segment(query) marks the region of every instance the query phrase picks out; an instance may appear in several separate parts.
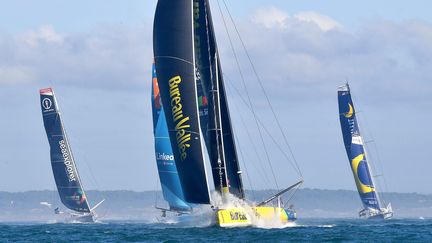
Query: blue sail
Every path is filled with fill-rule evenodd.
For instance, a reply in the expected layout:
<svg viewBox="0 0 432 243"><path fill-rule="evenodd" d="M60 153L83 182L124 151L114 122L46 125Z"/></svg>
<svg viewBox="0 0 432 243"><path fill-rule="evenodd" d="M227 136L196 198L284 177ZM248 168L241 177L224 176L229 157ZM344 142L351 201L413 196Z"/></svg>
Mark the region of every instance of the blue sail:
<svg viewBox="0 0 432 243"><path fill-rule="evenodd" d="M61 201L67 208L79 212L90 212L90 208L84 191L82 187L78 173L68 140L63 126L57 102L52 88L40 89L40 99L44 125L47 135L50 147L50 155L52 168L56 184Z"/></svg>
<svg viewBox="0 0 432 243"><path fill-rule="evenodd" d="M170 210L179 211L190 211L191 207L185 202L183 193L171 146L164 110L163 108L158 85L155 66L153 63L152 74L152 99L151 97L153 120L153 127L155 142L155 155L164 199L169 203Z"/></svg>
<svg viewBox="0 0 432 243"><path fill-rule="evenodd" d="M348 84L347 84L338 89L338 93L339 115L343 137L344 142L347 154L355 180L358 191L364 207L367 208L380 209L380 202L373 181L366 155L363 139L361 136L356 116L354 105L351 96Z"/></svg>

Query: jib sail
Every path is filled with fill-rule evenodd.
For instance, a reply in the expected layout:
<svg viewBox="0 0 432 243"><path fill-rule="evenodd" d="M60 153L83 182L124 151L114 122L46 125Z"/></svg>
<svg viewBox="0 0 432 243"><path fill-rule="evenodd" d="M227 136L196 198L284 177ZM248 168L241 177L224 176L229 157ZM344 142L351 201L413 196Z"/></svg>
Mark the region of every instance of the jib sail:
<svg viewBox="0 0 432 243"><path fill-rule="evenodd" d="M159 87L158 84L155 65L153 63L152 78L152 97L151 101L152 103L153 125L155 144L155 155L164 199L169 203L170 210L181 211L188 211L192 208L185 202L183 193L172 150L167 126L164 111L160 97Z"/></svg>

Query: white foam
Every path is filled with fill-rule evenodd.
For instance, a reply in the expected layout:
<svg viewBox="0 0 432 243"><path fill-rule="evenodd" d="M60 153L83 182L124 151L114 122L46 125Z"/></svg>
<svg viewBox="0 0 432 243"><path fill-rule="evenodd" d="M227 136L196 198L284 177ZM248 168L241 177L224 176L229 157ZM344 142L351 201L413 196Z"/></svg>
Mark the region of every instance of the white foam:
<svg viewBox="0 0 432 243"><path fill-rule="evenodd" d="M329 225L319 225L316 227L325 228L332 228L336 226L335 224L331 224Z"/></svg>
<svg viewBox="0 0 432 243"><path fill-rule="evenodd" d="M224 200L219 193L213 193L212 197L214 202L215 206L220 208L239 207L244 208L248 214L248 215L252 222L251 226L256 228L271 229L278 228L276 229L281 229L289 227L295 227L297 226L295 222L281 222L280 218L275 218L271 220L267 219L264 219L257 217L253 209L256 205L253 203L249 203L236 197L231 194L224 195Z"/></svg>
<svg viewBox="0 0 432 243"><path fill-rule="evenodd" d="M192 212L189 214L178 215L174 214L169 214L165 217L158 217L154 218L154 223L164 224L168 226L183 227L208 227L216 224L215 219L214 211L208 206L200 206L194 208Z"/></svg>

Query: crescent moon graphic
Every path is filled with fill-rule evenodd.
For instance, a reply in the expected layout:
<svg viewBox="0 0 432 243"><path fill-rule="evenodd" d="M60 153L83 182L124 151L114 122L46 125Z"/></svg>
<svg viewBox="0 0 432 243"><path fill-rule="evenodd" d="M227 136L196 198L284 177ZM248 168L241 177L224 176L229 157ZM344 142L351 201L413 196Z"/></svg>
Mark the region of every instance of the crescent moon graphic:
<svg viewBox="0 0 432 243"><path fill-rule="evenodd" d="M358 167L360 163L364 158L364 154L360 154L352 160L352 168L356 183L358 190L362 193L366 193L373 192L375 191L374 187L369 186L362 183L360 180L358 173Z"/></svg>
<svg viewBox="0 0 432 243"><path fill-rule="evenodd" d="M347 104L349 105L349 111L343 115L347 118L351 118L353 114L354 111L352 105L351 104Z"/></svg>

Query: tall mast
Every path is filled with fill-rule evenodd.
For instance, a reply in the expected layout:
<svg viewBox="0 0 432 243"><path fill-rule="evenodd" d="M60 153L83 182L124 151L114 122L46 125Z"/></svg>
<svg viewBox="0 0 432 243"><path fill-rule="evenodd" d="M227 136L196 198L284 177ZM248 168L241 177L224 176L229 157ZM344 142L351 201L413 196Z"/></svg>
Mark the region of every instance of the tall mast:
<svg viewBox="0 0 432 243"><path fill-rule="evenodd" d="M218 166L220 181L221 190L221 194L229 193L228 177L226 171L226 163L223 142L223 137L221 115L220 107L219 80L217 59L217 51L215 54L214 61L215 75L211 75L212 79L212 89L210 90L212 94L212 98L214 106L214 114L215 120L214 118L215 125L217 146ZM213 68L209 69L213 71Z"/></svg>
<svg viewBox="0 0 432 243"><path fill-rule="evenodd" d="M190 4L191 24L191 34L192 54L193 76L193 83L196 84L197 82L196 58L195 50L194 33L194 4L193 0L191 0ZM204 137L202 135L202 131L200 122L198 121L197 124L198 124L198 128L200 141L201 159L202 157L203 164L202 164L206 180L205 181L206 184L209 201L211 201L210 189L209 185L207 181L207 173L204 156L204 146L203 141ZM196 86L194 90L195 92L195 98L196 114L199 114L198 95L198 92ZM198 120L199 120L199 115L198 116Z"/></svg>
<svg viewBox="0 0 432 243"><path fill-rule="evenodd" d="M369 158L366 146L364 140L363 142L363 138L360 133L360 123L358 119L357 120L357 124L359 132L359 136L361 137L363 145L364 155L364 159L366 162L368 166L369 171L368 176L372 183L373 187L375 189L376 199L377 197L378 208L381 208L381 201L380 197L374 178L373 174L372 166L369 166ZM348 89L349 91L349 88Z"/></svg>

